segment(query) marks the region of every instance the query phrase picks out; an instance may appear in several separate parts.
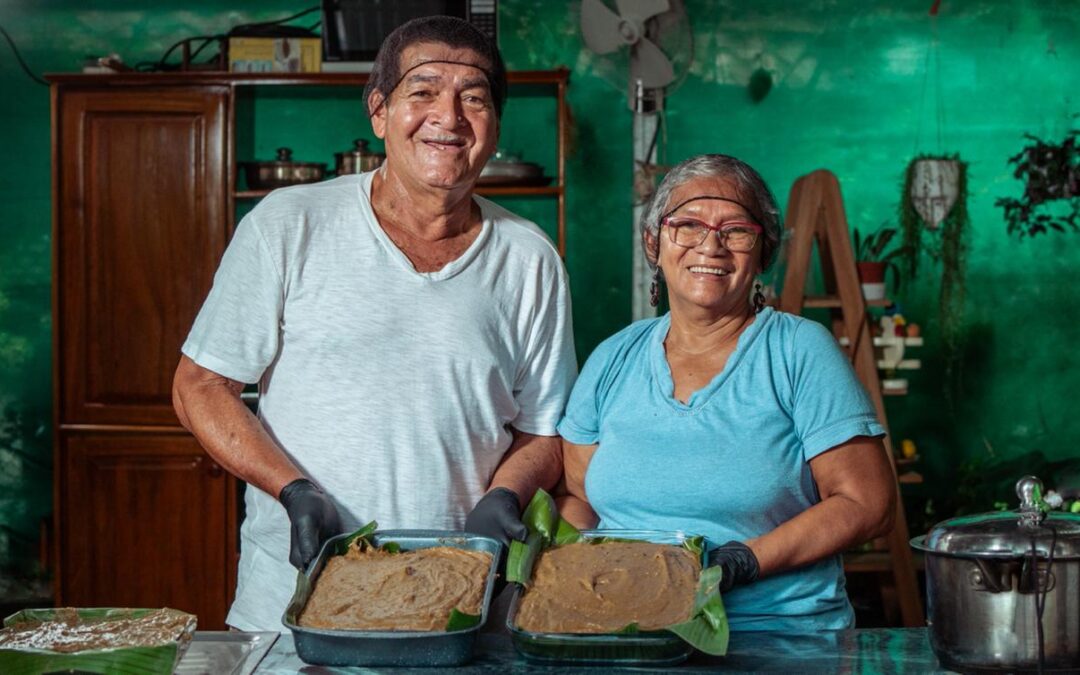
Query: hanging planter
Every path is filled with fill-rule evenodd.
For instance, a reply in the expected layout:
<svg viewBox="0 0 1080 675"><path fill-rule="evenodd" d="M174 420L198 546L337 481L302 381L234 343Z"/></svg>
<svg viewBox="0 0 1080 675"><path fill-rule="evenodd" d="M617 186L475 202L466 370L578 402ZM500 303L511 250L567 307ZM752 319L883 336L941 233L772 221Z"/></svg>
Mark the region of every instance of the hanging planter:
<svg viewBox="0 0 1080 675"><path fill-rule="evenodd" d="M903 236L903 269L908 280L916 276L921 255L925 251L941 268L939 307L939 320L945 365L946 394L952 399L959 381L965 290L965 237L970 224L967 206L967 164L956 155L946 156L918 156L907 167L900 203L900 217Z"/></svg>
<svg viewBox="0 0 1080 675"><path fill-rule="evenodd" d="M952 209L956 202L959 190L960 163L957 159L926 158L914 160L911 169L911 182L909 194L913 207L929 229L936 230Z"/></svg>

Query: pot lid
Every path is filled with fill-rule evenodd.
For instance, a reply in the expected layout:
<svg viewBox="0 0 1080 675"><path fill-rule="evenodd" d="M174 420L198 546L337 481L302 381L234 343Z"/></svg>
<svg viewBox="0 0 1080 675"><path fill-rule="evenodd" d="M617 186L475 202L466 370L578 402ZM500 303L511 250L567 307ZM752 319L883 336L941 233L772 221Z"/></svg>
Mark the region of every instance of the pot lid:
<svg viewBox="0 0 1080 675"><path fill-rule="evenodd" d="M262 161L244 162L244 164L248 164L267 167L277 166L286 167L325 167L325 164L316 162L304 162L292 160L292 150L287 147L281 147L276 149L276 156L275 160L267 161Z"/></svg>
<svg viewBox="0 0 1080 675"><path fill-rule="evenodd" d="M372 151L369 147L369 142L367 139L359 138L353 141L354 147L347 151L335 153L335 157L340 156L353 155L359 158L371 156L378 156L382 158L383 154Z"/></svg>
<svg viewBox="0 0 1080 675"><path fill-rule="evenodd" d="M912 547L923 551L965 557L1020 557L1031 554L1033 546L1038 557L1048 558L1052 548L1054 559L1080 558L1080 514L1048 511L1042 499L1042 483L1037 477L1027 476L1017 481L1016 490L1021 502L1020 508L1014 511L994 512L954 518L938 523L927 535L911 540Z"/></svg>

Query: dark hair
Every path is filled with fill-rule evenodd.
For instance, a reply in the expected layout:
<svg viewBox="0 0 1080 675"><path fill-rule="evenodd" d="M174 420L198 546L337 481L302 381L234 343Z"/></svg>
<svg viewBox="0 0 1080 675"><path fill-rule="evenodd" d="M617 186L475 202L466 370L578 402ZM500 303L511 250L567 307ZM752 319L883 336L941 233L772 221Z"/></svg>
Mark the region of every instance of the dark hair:
<svg viewBox="0 0 1080 675"><path fill-rule="evenodd" d="M673 191L682 184L699 177L718 177L732 180L739 200L758 224L763 227L761 258L761 272L766 271L771 266L781 242L781 228L776 200L764 180L756 170L739 159L724 154L705 154L692 157L680 163L668 172L643 210L640 223L642 245L650 262L658 258L660 220L673 205L668 203ZM658 249L650 252L646 233L650 234Z"/></svg>
<svg viewBox="0 0 1080 675"><path fill-rule="evenodd" d="M386 100L402 78L400 58L405 49L412 45L426 42L444 44L454 48L466 48L475 52L486 61L485 69L497 117L501 116L507 92L507 81L505 65L497 46L473 25L459 18L438 15L413 19L395 29L383 42L377 54L372 71L364 92L364 98L366 107L373 91L379 91ZM376 110L368 109L369 115L373 115Z"/></svg>

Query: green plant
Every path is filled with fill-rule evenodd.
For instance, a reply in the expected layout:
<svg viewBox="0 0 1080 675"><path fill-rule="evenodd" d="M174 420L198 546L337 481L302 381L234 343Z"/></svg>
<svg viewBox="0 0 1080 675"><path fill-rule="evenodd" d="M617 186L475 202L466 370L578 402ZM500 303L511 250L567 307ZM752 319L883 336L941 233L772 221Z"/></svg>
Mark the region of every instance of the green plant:
<svg viewBox="0 0 1080 675"><path fill-rule="evenodd" d="M954 400L959 381L963 342L966 257L966 236L970 223L967 205L968 193L968 165L957 155L936 156L920 154L910 162L905 172L899 209L903 241L902 254L905 279L916 278L921 256L924 252L941 266L941 275L938 312L944 364L945 392L949 402ZM915 209L911 196L915 163L924 159L952 160L958 162L957 200L937 230L931 230Z"/></svg>
<svg viewBox="0 0 1080 675"><path fill-rule="evenodd" d="M853 230L855 260L859 263L867 262L883 264L887 272L891 272L893 280L894 293L900 284L900 269L893 260L905 254L905 247L895 247L888 249L889 245L898 233L897 228L883 227L875 232L862 236L858 228Z"/></svg>
<svg viewBox="0 0 1080 675"><path fill-rule="evenodd" d="M1029 134L1024 135L1030 142L1017 154L1008 159L1008 163L1015 166L1013 176L1025 182L1022 198L999 198L994 203L1003 209L1009 235L1016 234L1021 237L1048 233L1052 229L1064 233L1069 226L1074 232L1080 229L1080 130L1072 130L1059 144L1049 143Z"/></svg>

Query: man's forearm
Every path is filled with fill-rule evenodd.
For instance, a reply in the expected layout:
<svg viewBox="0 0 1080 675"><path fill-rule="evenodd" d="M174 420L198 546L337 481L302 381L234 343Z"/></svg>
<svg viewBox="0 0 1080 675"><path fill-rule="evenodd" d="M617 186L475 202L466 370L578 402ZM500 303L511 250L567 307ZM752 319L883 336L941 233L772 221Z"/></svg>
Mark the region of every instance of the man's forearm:
<svg viewBox="0 0 1080 675"><path fill-rule="evenodd" d="M181 364L174 385L174 404L181 420L210 456L232 474L276 498L284 486L303 475L290 459L273 440L259 421L246 406L227 379L209 377L193 363Z"/></svg>
<svg viewBox="0 0 1080 675"><path fill-rule="evenodd" d="M522 509L530 501L537 488L551 489L561 478L563 469L562 460L561 439L557 436L536 436L513 429L514 439L492 479L489 489L504 487L513 491L518 495Z"/></svg>

